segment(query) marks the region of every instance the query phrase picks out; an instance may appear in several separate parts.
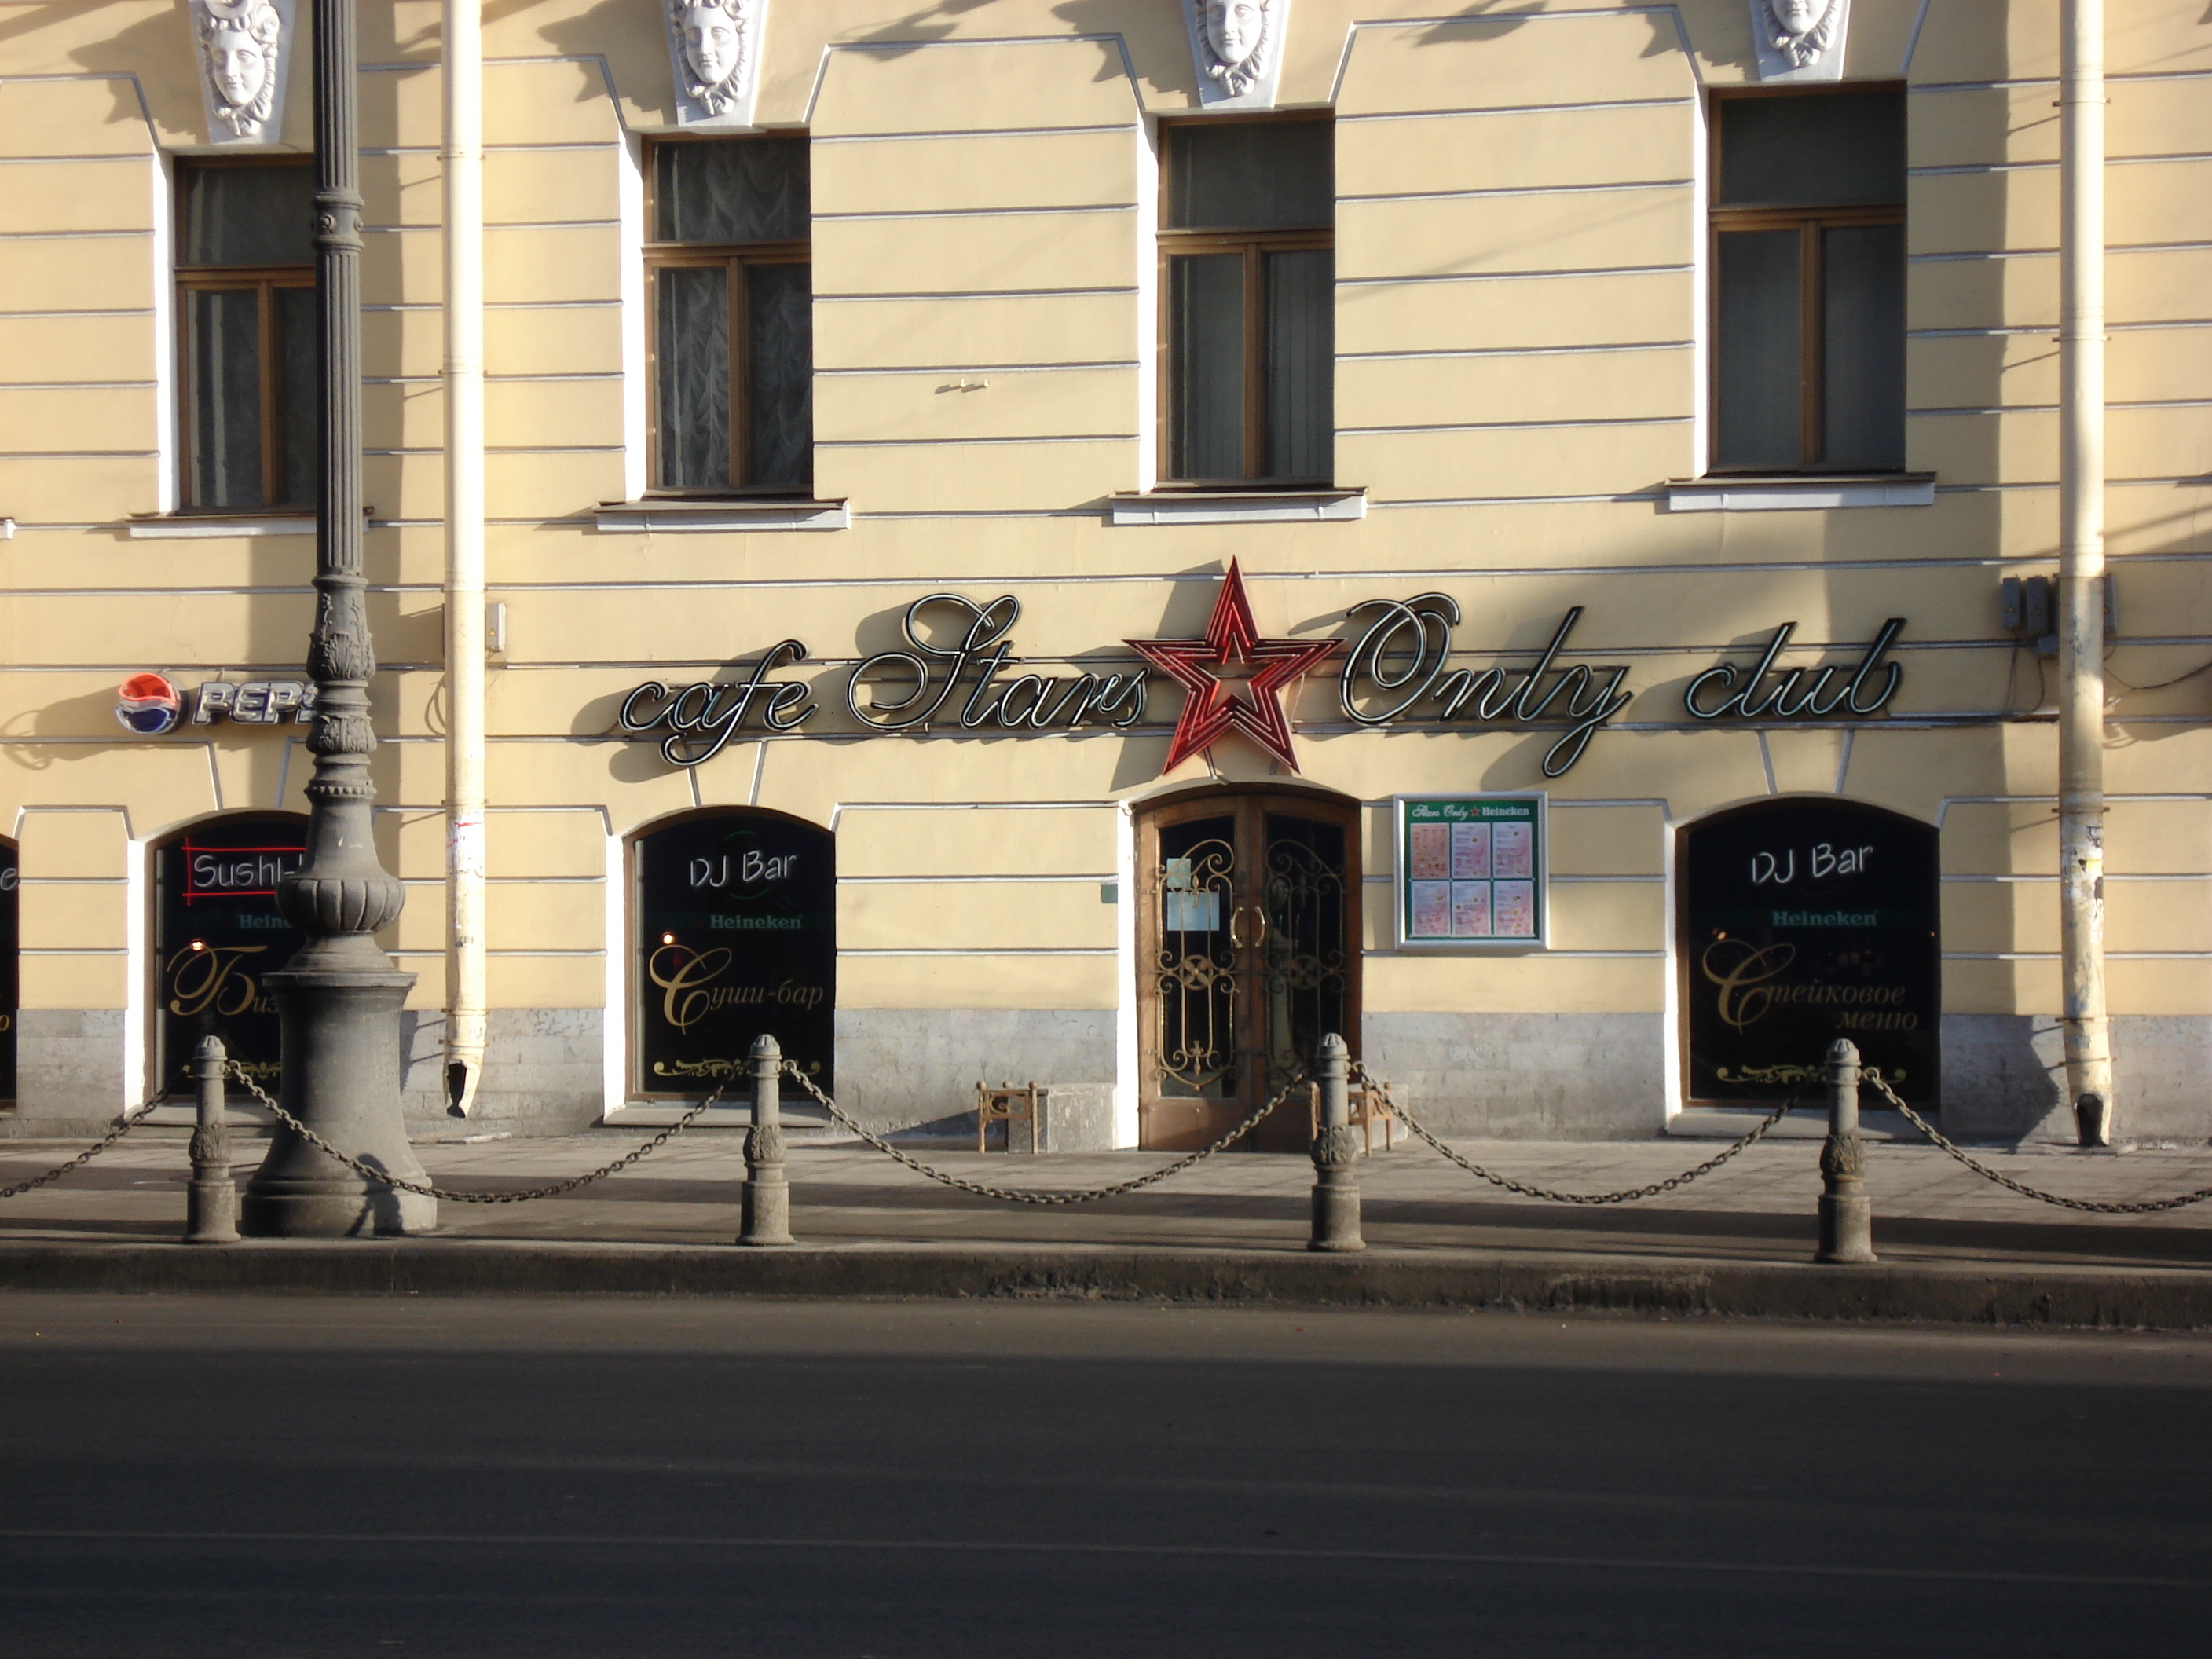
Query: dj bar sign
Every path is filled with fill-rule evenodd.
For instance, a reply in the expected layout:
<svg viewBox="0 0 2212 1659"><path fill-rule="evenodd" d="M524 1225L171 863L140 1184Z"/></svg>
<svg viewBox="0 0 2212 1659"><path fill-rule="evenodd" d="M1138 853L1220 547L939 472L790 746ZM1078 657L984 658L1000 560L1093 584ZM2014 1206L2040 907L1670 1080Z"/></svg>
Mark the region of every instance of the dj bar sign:
<svg viewBox="0 0 2212 1659"><path fill-rule="evenodd" d="M923 596L905 610L900 647L862 659L844 675L845 735L962 732L1020 735L1136 727L1146 721L1151 667L1183 693L1165 770L1234 730L1297 770L1290 721L1280 700L1306 672L1340 656L1336 675L1341 714L1355 726L1411 728L1479 725L1557 732L1540 763L1546 777L1560 777L1584 754L1590 738L1632 703L1627 666L1566 660L1583 607L1570 608L1530 666L1454 665L1460 606L1443 593L1362 602L1346 614L1362 629L1352 638L1292 640L1261 637L1233 562L1200 638L1123 641L1142 663L1127 671L1049 676L1025 671L1012 635L1022 610L1012 594L982 603L946 592ZM1759 643L1755 660L1719 662L1692 678L1681 696L1683 711L1694 721L1860 720L1881 714L1898 694L1903 669L1887 658L1905 623L1893 617L1849 662L1781 667L1796 624L1785 623ZM641 684L623 696L616 720L621 732L639 738L659 734L662 757L678 768L702 764L748 728L763 734L797 733L818 715L812 684L774 675L811 660L804 641L786 637L759 656L743 679Z"/></svg>

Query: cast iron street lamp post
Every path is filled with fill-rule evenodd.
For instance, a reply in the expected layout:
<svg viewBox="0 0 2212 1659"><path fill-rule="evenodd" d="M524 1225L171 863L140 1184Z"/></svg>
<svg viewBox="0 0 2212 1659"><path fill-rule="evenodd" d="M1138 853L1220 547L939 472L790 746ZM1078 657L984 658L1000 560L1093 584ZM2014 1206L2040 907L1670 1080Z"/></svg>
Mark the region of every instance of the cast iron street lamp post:
<svg viewBox="0 0 2212 1659"><path fill-rule="evenodd" d="M264 977L281 1012L282 1105L309 1128L354 1156L404 1178L423 1178L406 1137L399 1102L400 1009L415 976L398 970L372 936L398 916L404 896L399 883L382 869L373 843L368 757L376 744L367 708L374 659L364 599L359 313L360 217L354 0L314 0L313 15L316 280L319 329L322 468L317 526L316 615L307 667L316 685L316 715L307 744L315 758L304 866L278 884L278 908L308 938L284 969ZM435 1224L435 1201L364 1179L282 1126L244 1195L240 1223L248 1235L291 1237L426 1231Z"/></svg>

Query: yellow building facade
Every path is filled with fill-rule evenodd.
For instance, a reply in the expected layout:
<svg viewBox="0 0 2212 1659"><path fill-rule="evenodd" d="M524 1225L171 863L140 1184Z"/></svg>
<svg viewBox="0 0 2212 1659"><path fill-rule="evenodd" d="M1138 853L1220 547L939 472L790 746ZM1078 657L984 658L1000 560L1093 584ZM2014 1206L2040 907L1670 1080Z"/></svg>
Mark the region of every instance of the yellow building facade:
<svg viewBox="0 0 2212 1659"><path fill-rule="evenodd" d="M2060 1059L2052 576L2057 550L2057 15L2027 0L1532 5L1498 15L1394 0L998 0L968 5L551 0L485 10L488 1055L476 1117L525 1133L665 1119L769 1030L862 1118L905 1128L972 1113L977 1081L1039 1081L1055 1146L1196 1145L1283 1085L1318 1032L1337 1028L1440 1129L1573 1139L1725 1127L1846 1036L1960 1133L2069 1136ZM257 970L286 948L259 892L281 869L309 768L300 702L313 565L300 218L256 219L312 144L307 7L120 0L98 7L0 4L0 774L16 877L14 1133L85 1128L182 1083L180 1043L210 1028L273 1068ZM2212 21L2179 0L2110 0L2107 963L2122 1136L2212 1135ZM442 1120L446 849L440 6L361 4L365 402L381 850L410 899L386 945L417 979L408 1016L410 1119Z"/></svg>

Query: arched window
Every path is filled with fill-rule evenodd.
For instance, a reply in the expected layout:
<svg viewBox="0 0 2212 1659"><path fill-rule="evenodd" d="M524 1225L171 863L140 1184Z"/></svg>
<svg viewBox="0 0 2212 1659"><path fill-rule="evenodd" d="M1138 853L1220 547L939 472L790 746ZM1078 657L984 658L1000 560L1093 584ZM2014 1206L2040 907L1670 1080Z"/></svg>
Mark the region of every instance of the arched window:
<svg viewBox="0 0 2212 1659"><path fill-rule="evenodd" d="M748 1098L743 1081L744 1063L755 1039L767 1032L825 1093L832 1089L836 957L835 839L830 832L798 818L755 809L711 809L662 823L635 838L634 845L633 1088L645 1096L698 1095L730 1079L732 1104Z"/></svg>
<svg viewBox="0 0 2212 1659"><path fill-rule="evenodd" d="M1838 1036L1853 1040L1867 1063L1917 1109L1935 1110L1939 1098L1941 988L1938 834L1934 826L1870 805L1834 798L1792 797L1761 801L1698 821L1681 830L1677 869L1686 1100L1707 1104L1777 1102L1802 1084L1808 1104L1819 1104L1821 1057Z"/></svg>
<svg viewBox="0 0 2212 1659"><path fill-rule="evenodd" d="M154 1078L157 1095L189 1095L194 1087L189 1065L200 1038L211 1034L222 1039L228 1054L273 1094L279 1070L280 1036L276 1006L262 981L267 972L284 966L305 938L277 912L276 883L303 863L307 819L291 812L231 813L198 822L157 842L153 857Z"/></svg>

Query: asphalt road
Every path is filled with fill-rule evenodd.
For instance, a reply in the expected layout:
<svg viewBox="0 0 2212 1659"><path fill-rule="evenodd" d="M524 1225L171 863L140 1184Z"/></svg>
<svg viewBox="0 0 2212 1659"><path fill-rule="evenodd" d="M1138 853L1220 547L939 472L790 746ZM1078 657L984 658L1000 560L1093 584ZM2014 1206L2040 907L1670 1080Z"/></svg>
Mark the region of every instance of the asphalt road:
<svg viewBox="0 0 2212 1659"><path fill-rule="evenodd" d="M746 1656L745 1659L1454 1655L2013 1656L2201 1652L2212 1620L2212 1340L2176 1338L1931 1333L1455 1314L1308 1313L1139 1306L261 1299L0 1296L0 1650L14 1659L64 1656Z"/></svg>

